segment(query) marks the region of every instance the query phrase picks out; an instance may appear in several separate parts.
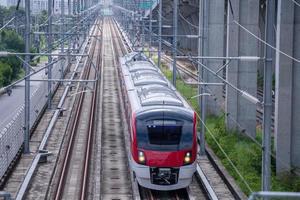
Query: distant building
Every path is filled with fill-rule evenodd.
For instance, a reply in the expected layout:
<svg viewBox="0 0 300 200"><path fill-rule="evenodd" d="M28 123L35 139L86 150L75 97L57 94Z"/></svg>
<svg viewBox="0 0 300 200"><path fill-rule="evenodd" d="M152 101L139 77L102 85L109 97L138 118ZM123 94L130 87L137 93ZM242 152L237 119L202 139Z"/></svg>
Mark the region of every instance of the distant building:
<svg viewBox="0 0 300 200"><path fill-rule="evenodd" d="M33 15L41 13L44 9L45 10L47 11L48 7L48 0L34 0L32 1L31 2L31 8L32 14L35 14Z"/></svg>
<svg viewBox="0 0 300 200"><path fill-rule="evenodd" d="M42 12L40 11L46 10L47 12L48 8L48 0L34 0L32 1L31 2L31 8L32 14L38 14ZM54 14L60 14L61 12L62 2L59 0L55 0L54 3L54 11L53 9ZM68 11L68 0L64 0L65 13L69 12Z"/></svg>
<svg viewBox="0 0 300 200"><path fill-rule="evenodd" d="M0 0L0 6L9 7L18 5L17 4L18 0ZM21 1L19 6L24 8L25 6L25 2L26 1L22 0Z"/></svg>

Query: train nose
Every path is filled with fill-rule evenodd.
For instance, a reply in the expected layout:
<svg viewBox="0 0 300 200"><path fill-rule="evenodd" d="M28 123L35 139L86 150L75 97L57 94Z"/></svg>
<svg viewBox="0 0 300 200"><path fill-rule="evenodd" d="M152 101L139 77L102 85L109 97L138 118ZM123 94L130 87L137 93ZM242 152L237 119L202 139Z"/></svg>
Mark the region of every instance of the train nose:
<svg viewBox="0 0 300 200"><path fill-rule="evenodd" d="M152 151L146 151L145 153L148 167L149 166L158 167L178 167L182 166L183 162L184 154L186 152L180 151L174 152L170 152Z"/></svg>

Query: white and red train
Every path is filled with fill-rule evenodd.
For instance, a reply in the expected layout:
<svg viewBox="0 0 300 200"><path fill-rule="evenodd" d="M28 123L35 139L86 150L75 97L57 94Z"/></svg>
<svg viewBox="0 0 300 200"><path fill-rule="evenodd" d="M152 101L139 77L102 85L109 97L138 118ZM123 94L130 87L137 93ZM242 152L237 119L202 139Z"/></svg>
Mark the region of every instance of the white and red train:
<svg viewBox="0 0 300 200"><path fill-rule="evenodd" d="M196 131L196 116L194 111L164 76L158 67L142 53L133 52L120 58L121 83L126 113L127 121L129 125L131 152L130 165L139 184L144 187L157 190L173 190L187 187L191 183L193 175L196 169L197 146Z"/></svg>

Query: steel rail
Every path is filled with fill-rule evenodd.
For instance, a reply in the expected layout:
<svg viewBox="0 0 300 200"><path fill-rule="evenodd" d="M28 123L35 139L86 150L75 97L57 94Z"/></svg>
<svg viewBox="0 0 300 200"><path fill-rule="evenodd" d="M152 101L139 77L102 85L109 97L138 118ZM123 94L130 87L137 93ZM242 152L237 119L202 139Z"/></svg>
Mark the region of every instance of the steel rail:
<svg viewBox="0 0 300 200"><path fill-rule="evenodd" d="M84 172L82 181L81 194L81 200L84 200L86 196L86 192L88 187L87 183L89 175L89 166L91 154L92 142L94 127L95 113L97 112L95 111L96 105L96 101L98 93L98 83L96 82L95 86L95 90L93 91L91 107L90 106L91 113L90 111L89 122L90 122L89 125L88 138L87 145L85 151L85 155ZM101 67L103 67L99 65L101 58L100 59L100 55L97 51L97 62L96 66L98 66L98 71L100 66ZM99 42L100 41L96 40L96 46L98 41ZM99 50L102 51L102 50L103 49ZM92 62L92 61L93 60L89 61ZM96 73L95 76L96 78Z"/></svg>
<svg viewBox="0 0 300 200"><path fill-rule="evenodd" d="M38 162L41 156L41 154L44 154L43 150L44 150L48 138L52 132L54 126L58 118L59 114L61 111L62 106L64 103L70 88L69 84L65 89L61 98L58 105L58 109L56 109L51 119L41 143L39 146L39 151L37 155L35 157L30 168L26 173L26 174L25 178L20 187L17 193L16 199L23 199L26 194L26 192L30 183L32 177L38 165ZM81 59L78 59L76 65L76 66L72 74L70 79L74 79L75 77L76 72L79 66L80 60ZM87 43L87 41L86 41L83 46L83 51L86 47Z"/></svg>
<svg viewBox="0 0 300 200"><path fill-rule="evenodd" d="M55 198L56 200L61 199L63 190L64 190L64 185L66 178L68 170L72 152L74 139L77 132L77 129L81 112L83 105L83 101L86 93L80 93L76 109L75 110L75 115L73 123L71 126L71 132L69 140L67 147L67 149L63 163L63 165L61 173L60 173L58 185L55 194ZM84 65L88 65L88 69L87 69L83 72L82 77L88 77L91 69L92 68L91 64L92 60L88 63L87 64L87 59ZM94 52L96 44L95 45L96 41L95 39L95 43L90 46L88 53L90 55L94 55ZM96 30L96 26L94 26L93 30L93 34ZM89 125L91 123L90 119L89 121ZM85 192L85 188L83 191ZM94 94L96 93L95 91Z"/></svg>

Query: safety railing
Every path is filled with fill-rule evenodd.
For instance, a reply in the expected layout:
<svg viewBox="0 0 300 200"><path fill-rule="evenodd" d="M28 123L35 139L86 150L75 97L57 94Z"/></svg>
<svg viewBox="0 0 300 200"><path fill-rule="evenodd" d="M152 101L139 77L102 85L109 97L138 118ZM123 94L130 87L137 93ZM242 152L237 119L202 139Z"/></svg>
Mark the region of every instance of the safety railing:
<svg viewBox="0 0 300 200"><path fill-rule="evenodd" d="M9 123L5 127L0 130L0 180L7 170L13 160L17 154L24 141L24 129L23 131L24 123L24 104L19 107ZM31 95L30 120L30 129L33 126L42 110L47 102L47 82L41 82L39 83L34 83L32 89L33 91ZM53 78L60 78L60 72L59 68L60 62L59 62L53 66ZM54 90L55 84L52 85L52 91Z"/></svg>
<svg viewBox="0 0 300 200"><path fill-rule="evenodd" d="M249 200L258 200L265 199L269 200L276 199L286 199L284 200L293 199L300 199L300 192L265 192L261 191L263 192L255 192L250 195Z"/></svg>

